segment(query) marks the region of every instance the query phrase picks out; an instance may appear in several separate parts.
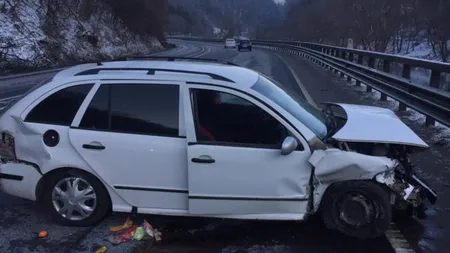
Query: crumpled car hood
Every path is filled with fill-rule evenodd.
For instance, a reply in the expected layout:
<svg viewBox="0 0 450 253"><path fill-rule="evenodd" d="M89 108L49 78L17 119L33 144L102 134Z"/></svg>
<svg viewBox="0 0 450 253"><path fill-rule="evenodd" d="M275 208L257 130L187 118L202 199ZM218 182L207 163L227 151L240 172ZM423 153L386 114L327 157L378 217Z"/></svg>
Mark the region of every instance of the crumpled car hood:
<svg viewBox="0 0 450 253"><path fill-rule="evenodd" d="M394 112L388 109L378 107L370 106L356 105L336 103L323 103L326 105L333 105L341 107L347 113L347 121L341 129L332 136L335 139L339 141L358 142L366 142L408 145L423 148L428 148L429 146L416 134L396 116Z"/></svg>

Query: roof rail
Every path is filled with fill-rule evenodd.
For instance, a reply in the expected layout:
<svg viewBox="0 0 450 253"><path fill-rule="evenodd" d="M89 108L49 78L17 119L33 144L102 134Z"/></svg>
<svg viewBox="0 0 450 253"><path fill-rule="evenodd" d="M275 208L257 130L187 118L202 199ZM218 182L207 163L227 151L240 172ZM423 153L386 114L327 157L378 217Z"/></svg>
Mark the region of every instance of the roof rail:
<svg viewBox="0 0 450 253"><path fill-rule="evenodd" d="M99 74L100 71L147 71L147 75L155 75L155 72L158 71L168 72L181 73L190 74L205 75L209 76L215 80L217 80L235 83L234 81L220 75L219 75L212 73L203 72L197 71L179 70L175 69L165 69L145 68L141 68L107 67L100 67L104 65L98 65L99 67L86 70L80 72L75 74L75 76L90 75L94 75Z"/></svg>
<svg viewBox="0 0 450 253"><path fill-rule="evenodd" d="M231 62L216 59L206 58L201 58L187 57L167 56L138 56L136 57L127 57L127 60L162 60L164 59L168 61L173 61L178 60L182 61L185 60L190 61L209 62L221 63L223 64L235 66L240 66Z"/></svg>

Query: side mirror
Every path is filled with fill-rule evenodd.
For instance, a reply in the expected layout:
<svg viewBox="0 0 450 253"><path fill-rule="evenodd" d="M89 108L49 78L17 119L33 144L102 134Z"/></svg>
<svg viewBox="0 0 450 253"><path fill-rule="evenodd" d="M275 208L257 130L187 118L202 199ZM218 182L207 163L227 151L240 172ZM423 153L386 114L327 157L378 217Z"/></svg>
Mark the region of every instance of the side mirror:
<svg viewBox="0 0 450 253"><path fill-rule="evenodd" d="M287 137L286 137L282 144L281 149L281 154L284 155L288 155L292 153L297 148L298 144L297 140L294 138L290 136L289 136Z"/></svg>

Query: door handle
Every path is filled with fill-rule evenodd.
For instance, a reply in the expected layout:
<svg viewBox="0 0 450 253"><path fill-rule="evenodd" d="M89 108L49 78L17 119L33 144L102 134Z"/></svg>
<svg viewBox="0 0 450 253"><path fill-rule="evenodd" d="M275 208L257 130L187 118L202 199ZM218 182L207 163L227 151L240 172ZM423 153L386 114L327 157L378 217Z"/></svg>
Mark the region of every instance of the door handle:
<svg viewBox="0 0 450 253"><path fill-rule="evenodd" d="M214 159L211 157L207 155L203 155L197 158L192 158L191 161L195 163L203 163L208 164L215 163L215 159Z"/></svg>
<svg viewBox="0 0 450 253"><path fill-rule="evenodd" d="M89 144L83 144L82 147L86 149L99 150L104 150L106 147L101 144L102 143L96 142L92 142Z"/></svg>

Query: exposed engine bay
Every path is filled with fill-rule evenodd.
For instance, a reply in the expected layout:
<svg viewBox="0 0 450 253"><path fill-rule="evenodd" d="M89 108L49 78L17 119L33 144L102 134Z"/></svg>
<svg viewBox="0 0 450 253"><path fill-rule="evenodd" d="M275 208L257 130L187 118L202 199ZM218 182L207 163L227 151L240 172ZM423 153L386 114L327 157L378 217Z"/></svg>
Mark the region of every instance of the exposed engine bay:
<svg viewBox="0 0 450 253"><path fill-rule="evenodd" d="M384 157L394 160L398 164L391 170L377 175L374 179L378 182L385 185L390 189L391 193L390 201L392 206L397 210L406 211L408 215L422 219L426 218L426 201L434 205L437 200L437 195L427 184L424 180L419 177L416 173L415 165L411 161L411 154L421 152L427 149L427 147L411 144L404 144L386 143L381 138L379 143L374 140L358 140L348 141L338 140L333 136L327 140L327 144L331 147L346 151L355 152L371 156ZM329 104L325 110L333 115L336 125L336 129L335 133L342 129L347 124L348 118L348 113L345 107L341 108L335 104Z"/></svg>

